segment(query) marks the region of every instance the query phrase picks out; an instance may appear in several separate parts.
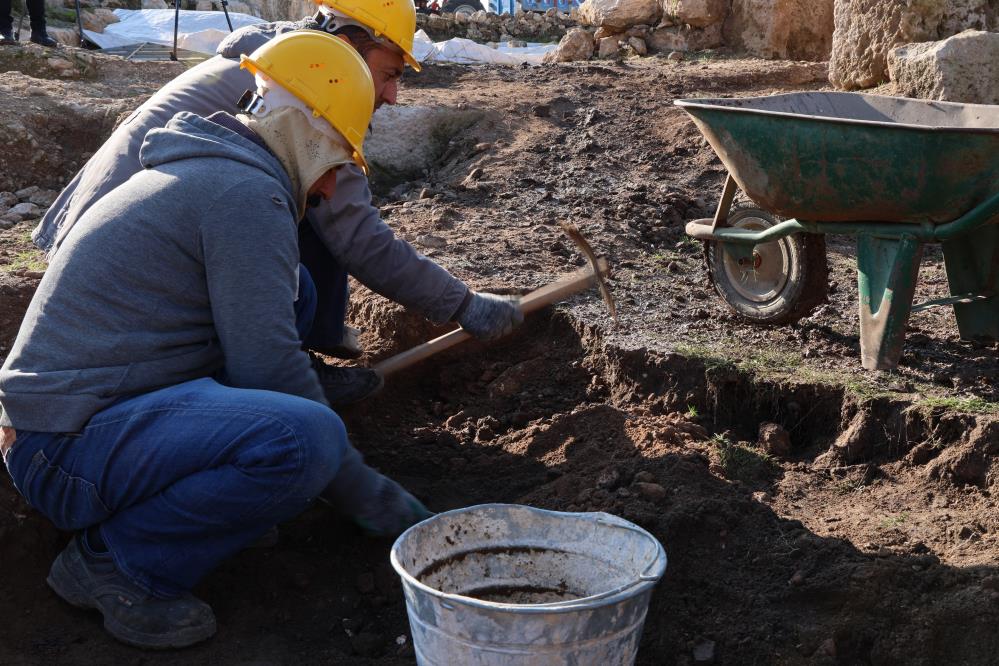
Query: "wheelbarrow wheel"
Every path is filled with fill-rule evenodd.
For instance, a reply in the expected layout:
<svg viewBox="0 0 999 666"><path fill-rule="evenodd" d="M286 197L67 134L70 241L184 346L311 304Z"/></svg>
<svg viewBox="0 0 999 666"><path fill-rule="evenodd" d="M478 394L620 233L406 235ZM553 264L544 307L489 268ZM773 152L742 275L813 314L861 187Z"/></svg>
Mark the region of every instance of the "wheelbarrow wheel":
<svg viewBox="0 0 999 666"><path fill-rule="evenodd" d="M811 313L818 305L828 300L828 270L824 235L799 233L768 243L756 246L751 259L739 260L717 241L708 241L706 249L708 267L715 290L741 317L755 324L768 325L780 325L795 322ZM771 214L752 205L736 204L728 216L728 226L753 230L762 230L777 224L780 220Z"/></svg>

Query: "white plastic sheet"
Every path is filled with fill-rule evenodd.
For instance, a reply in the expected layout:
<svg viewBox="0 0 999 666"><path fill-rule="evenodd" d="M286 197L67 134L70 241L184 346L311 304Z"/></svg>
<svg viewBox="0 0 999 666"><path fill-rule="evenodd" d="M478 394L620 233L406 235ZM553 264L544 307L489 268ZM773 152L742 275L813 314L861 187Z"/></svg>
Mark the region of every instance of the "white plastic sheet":
<svg viewBox="0 0 999 666"><path fill-rule="evenodd" d="M443 63L511 65L519 65L523 63L540 64L545 54L555 49L557 44L528 43L527 47L512 47L506 42L495 48L463 38L455 38L441 42L433 42L424 31L420 30L416 33L414 41L414 54L418 61L430 63L434 62Z"/></svg>
<svg viewBox="0 0 999 666"><path fill-rule="evenodd" d="M101 48L109 48L137 44L145 42L172 46L174 33L174 9L159 9L137 10L115 9L114 13L121 21L107 26L102 34L84 29L84 36ZM179 19L178 48L208 54L214 54L218 45L230 32L223 12L181 10ZM264 20L247 14L229 12L234 29L263 22Z"/></svg>

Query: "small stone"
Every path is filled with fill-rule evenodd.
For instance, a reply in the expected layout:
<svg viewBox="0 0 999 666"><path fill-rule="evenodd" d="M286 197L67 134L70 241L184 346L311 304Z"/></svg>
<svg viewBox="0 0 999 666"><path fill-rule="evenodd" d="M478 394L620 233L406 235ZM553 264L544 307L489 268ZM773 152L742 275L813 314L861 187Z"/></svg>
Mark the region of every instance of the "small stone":
<svg viewBox="0 0 999 666"><path fill-rule="evenodd" d="M600 472L597 478L597 485L599 488L608 489L618 486L621 479L620 473L615 467L609 467Z"/></svg>
<svg viewBox="0 0 999 666"><path fill-rule="evenodd" d="M830 637L821 643L818 649L818 652L826 656L835 658L837 655L836 643L834 638Z"/></svg>
<svg viewBox="0 0 999 666"><path fill-rule="evenodd" d="M715 661L715 651L716 645L714 641L704 641L696 646L693 651L693 658L696 663L709 663Z"/></svg>
<svg viewBox="0 0 999 666"><path fill-rule="evenodd" d="M597 54L599 58L607 58L611 57L617 53L619 49L620 41L617 36L603 37L598 42L598 52Z"/></svg>
<svg viewBox="0 0 999 666"><path fill-rule="evenodd" d="M452 430L459 428L467 418L465 410L461 410L447 419L444 424L445 428Z"/></svg>
<svg viewBox="0 0 999 666"><path fill-rule="evenodd" d="M758 440L760 445L766 452L779 457L785 457L791 453L791 448L790 435L783 427L776 423L764 422L759 425L758 436Z"/></svg>
<svg viewBox="0 0 999 666"><path fill-rule="evenodd" d="M471 180L479 180L484 176L484 171L481 167L476 167L469 172L467 178Z"/></svg>
<svg viewBox="0 0 999 666"><path fill-rule="evenodd" d="M803 571L797 570L792 576L789 581L789 584L796 587L802 585L805 581L806 577Z"/></svg>
<svg viewBox="0 0 999 666"><path fill-rule="evenodd" d="M661 485L657 483L645 482L636 482L633 487L643 499L655 503L662 501L667 495L666 489Z"/></svg>
<svg viewBox="0 0 999 666"><path fill-rule="evenodd" d="M638 36L633 36L628 38L627 42L638 55L643 56L647 55L647 49L646 42Z"/></svg>
<svg viewBox="0 0 999 666"><path fill-rule="evenodd" d="M424 188L420 190L419 199L428 199L432 197L434 193L428 188Z"/></svg>
<svg viewBox="0 0 999 666"><path fill-rule="evenodd" d="M655 475L650 472L643 470L636 473L634 479L636 482L651 483L655 483L656 479Z"/></svg>
<svg viewBox="0 0 999 666"><path fill-rule="evenodd" d="M479 153L487 151L493 148L493 144L486 142L480 142L475 145L473 149L474 153Z"/></svg>
<svg viewBox="0 0 999 666"><path fill-rule="evenodd" d="M53 190L40 189L29 197L28 201L43 208L47 208L53 204L58 196L57 192Z"/></svg>
<svg viewBox="0 0 999 666"><path fill-rule="evenodd" d="M684 60L684 54L679 51L672 51L667 55L667 60L672 61L680 61Z"/></svg>
<svg viewBox="0 0 999 666"><path fill-rule="evenodd" d="M544 104L533 106L532 113L537 117L549 117L551 113L551 109L550 105Z"/></svg>
<svg viewBox="0 0 999 666"><path fill-rule="evenodd" d="M30 197L41 189L40 187L36 186L29 186L29 187L18 190L14 193L19 201L27 201Z"/></svg>
<svg viewBox="0 0 999 666"><path fill-rule="evenodd" d="M0 192L0 206L4 206L8 208L13 206L18 203L18 198L16 194L12 192Z"/></svg>
<svg viewBox="0 0 999 666"><path fill-rule="evenodd" d="M9 213L9 212L0 217L0 229L8 229L21 222L22 220L21 216L13 213Z"/></svg>
<svg viewBox="0 0 999 666"><path fill-rule="evenodd" d="M445 247L447 243L446 239L438 236L430 235L421 235L416 237L416 243L422 246L433 249L439 249Z"/></svg>
<svg viewBox="0 0 999 666"><path fill-rule="evenodd" d="M481 442L487 442L493 440L496 436L496 434L492 427L487 425L479 428L476 433L476 441Z"/></svg>
<svg viewBox="0 0 999 666"><path fill-rule="evenodd" d="M41 212L38 206L32 203L19 203L10 209L7 214L16 214L23 220L30 219L34 219L40 216Z"/></svg>

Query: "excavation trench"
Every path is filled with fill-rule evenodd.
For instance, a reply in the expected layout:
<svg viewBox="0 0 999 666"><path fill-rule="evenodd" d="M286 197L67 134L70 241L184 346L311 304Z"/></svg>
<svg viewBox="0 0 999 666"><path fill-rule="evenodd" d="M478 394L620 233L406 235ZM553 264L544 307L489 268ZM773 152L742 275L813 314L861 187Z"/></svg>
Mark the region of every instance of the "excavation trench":
<svg viewBox="0 0 999 666"><path fill-rule="evenodd" d="M489 346L472 341L391 378L382 394L343 413L351 438L371 463L397 479L436 511L489 502L521 503L555 510L612 512L649 530L664 544L670 566L652 599L638 664L672 663L711 643L719 663L770 663L778 651L787 663L810 663L833 643L841 659L877 663L939 663L939 658L976 645L973 656L999 650L992 582L999 579L991 563L964 569L952 564L945 548L929 548L930 540L883 539L875 553L861 531L833 534L808 508L783 501L804 492L793 479L810 474L816 498L829 501L828 488L848 482L874 490L890 476L902 482L911 467L901 446L874 453L868 462L822 470L816 460L829 447L853 409L841 391L814 386L789 388L755 382L748 376L678 355L657 356L611 348L597 329L580 323L565 311L536 313L515 335ZM281 540L275 548L246 550L222 566L196 592L215 606L221 629L214 641L185 653L194 661L230 664L252 653L267 663L283 663L291 656L306 663L413 663L402 588L388 563L388 543L363 538L351 524L321 506L280 527ZM0 560L19 575L1 590L7 605L31 614L12 614L6 640L14 654L56 655L62 664L130 658L131 651L105 637L95 616L66 608L44 589L45 569L66 539L19 500L6 480L0 490L5 511L0 524ZM366 328L371 360L405 349L441 331L371 294L357 294L351 320ZM766 455L754 445L756 423L763 420L783 422L792 435L792 452L782 459ZM937 481L940 496L972 498L968 488ZM147 663L175 663L170 655L151 654ZM953 447L961 447L961 428L953 427ZM862 501L858 495L838 498L844 504ZM951 636L951 627L961 627L960 641ZM983 534L980 555L990 557Z"/></svg>

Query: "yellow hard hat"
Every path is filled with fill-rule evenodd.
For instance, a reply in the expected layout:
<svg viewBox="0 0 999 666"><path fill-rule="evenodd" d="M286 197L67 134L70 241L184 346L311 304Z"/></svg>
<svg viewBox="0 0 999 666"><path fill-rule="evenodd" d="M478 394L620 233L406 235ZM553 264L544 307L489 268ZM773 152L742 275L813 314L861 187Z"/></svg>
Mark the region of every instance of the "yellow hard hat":
<svg viewBox="0 0 999 666"><path fill-rule="evenodd" d="M323 5L354 20L370 29L376 39L387 39L403 51L404 61L419 73L421 66L413 55L414 37L416 30L416 12L413 0L314 0L317 5Z"/></svg>
<svg viewBox="0 0 999 666"><path fill-rule="evenodd" d="M309 107L315 116L324 118L348 141L354 152L353 160L367 172L367 164L363 154L363 142L374 108L374 85L368 67L356 51L344 41L326 33L310 30L301 30L286 33L270 40L248 56L242 54L240 67L247 69L254 74L263 73Z"/></svg>

